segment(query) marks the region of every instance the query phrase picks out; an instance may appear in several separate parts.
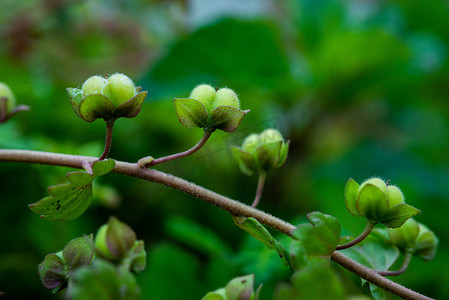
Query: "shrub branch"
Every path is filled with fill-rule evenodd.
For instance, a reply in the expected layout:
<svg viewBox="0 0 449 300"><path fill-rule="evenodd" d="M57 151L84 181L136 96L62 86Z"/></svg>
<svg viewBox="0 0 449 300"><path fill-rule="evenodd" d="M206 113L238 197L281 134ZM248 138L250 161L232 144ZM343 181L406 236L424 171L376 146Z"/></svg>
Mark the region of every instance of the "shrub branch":
<svg viewBox="0 0 449 300"><path fill-rule="evenodd" d="M157 170L141 168L137 163L132 163L116 161L116 165L112 172L118 173L130 176L165 185L205 201L221 208L237 216L252 217L256 219L260 222L287 235L291 236L296 227L289 223L262 211L226 197L178 177ZM0 161L11 162L32 163L77 168L82 169L86 162L93 162L98 158L84 156L61 154L45 152L25 150L0 150ZM355 274L376 285L405 299L417 300L420 299L432 299L402 286L378 274L378 271L368 268L349 258L335 250L331 255L331 260L342 266Z"/></svg>

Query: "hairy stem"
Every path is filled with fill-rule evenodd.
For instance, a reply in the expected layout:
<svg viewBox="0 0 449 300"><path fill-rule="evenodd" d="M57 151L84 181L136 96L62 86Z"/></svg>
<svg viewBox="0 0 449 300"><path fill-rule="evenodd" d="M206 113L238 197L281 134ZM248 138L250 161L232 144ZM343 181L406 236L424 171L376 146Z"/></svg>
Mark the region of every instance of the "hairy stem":
<svg viewBox="0 0 449 300"><path fill-rule="evenodd" d="M253 202L251 206L251 207L256 208L258 204L263 193L264 185L266 177L266 173L260 173L259 176L258 184L256 194Z"/></svg>
<svg viewBox="0 0 449 300"><path fill-rule="evenodd" d="M406 270L407 269L412 257L412 253L410 252L406 252L404 255L403 261L401 266L399 270L395 271L376 271L379 275L384 276L397 276L403 274Z"/></svg>
<svg viewBox="0 0 449 300"><path fill-rule="evenodd" d="M404 299L413 300L430 300L432 299L400 285L380 275L376 271L365 266L345 256L339 252L336 251L331 254L331 259L348 270L370 282L390 292L399 296Z"/></svg>
<svg viewBox="0 0 449 300"><path fill-rule="evenodd" d="M115 121L116 120L111 120L113 121L106 121L106 128L105 145L104 150L100 157L97 159L100 161L105 159L108 155L110 151L111 147L113 133L113 129Z"/></svg>
<svg viewBox="0 0 449 300"><path fill-rule="evenodd" d="M141 168L138 164L116 161L116 165L112 171L118 173L162 184L183 192L210 203L227 211L236 216L253 217L263 224L291 236L296 227L289 223L271 215L237 201L231 199L175 176L152 169L147 169ZM83 168L83 163L96 161L96 157L91 157L51 153L35 151L21 150L0 150L0 161L13 162L32 163L79 168ZM331 255L331 259L345 268L368 281L405 299L432 299L404 287L380 275L376 271L366 267L356 262L335 250Z"/></svg>
<svg viewBox="0 0 449 300"><path fill-rule="evenodd" d="M364 230L358 237L351 241L345 244L337 246L336 250L341 250L349 248L357 244L365 239L372 231L376 224L372 222L368 221L367 220L367 224Z"/></svg>
<svg viewBox="0 0 449 300"><path fill-rule="evenodd" d="M200 149L208 140L214 131L204 130L204 133L200 141L194 146L190 149L186 151L155 159L152 159L151 155L150 157L145 157L139 160L138 164L144 168L153 166L173 160L185 157L190 155L194 153Z"/></svg>

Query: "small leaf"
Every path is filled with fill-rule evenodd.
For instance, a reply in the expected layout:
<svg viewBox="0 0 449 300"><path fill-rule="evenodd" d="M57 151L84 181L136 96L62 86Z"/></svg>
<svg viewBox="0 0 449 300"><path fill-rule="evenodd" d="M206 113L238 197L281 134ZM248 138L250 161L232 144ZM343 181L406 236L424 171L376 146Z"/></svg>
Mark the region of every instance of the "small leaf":
<svg viewBox="0 0 449 300"><path fill-rule="evenodd" d="M341 233L341 227L339 222L335 217L318 212L312 212L307 215L310 224L302 224L293 232L293 236L301 243L304 248L307 255L320 256L325 255L329 255L336 249Z"/></svg>
<svg viewBox="0 0 449 300"><path fill-rule="evenodd" d="M58 287L63 285L66 281L67 270L64 261L60 257L55 254L48 254L45 258L43 262L38 266L39 275L44 286L48 289L54 289Z"/></svg>
<svg viewBox="0 0 449 300"><path fill-rule="evenodd" d="M144 91L146 92L141 92L136 95L128 101L123 103L117 107L116 107L114 112L113 115L114 118L124 117L129 118L133 118L138 115L142 107L144 100L148 94L148 92Z"/></svg>
<svg viewBox="0 0 449 300"><path fill-rule="evenodd" d="M339 279L337 275L330 267L328 262L321 261L310 264L293 274L291 281L291 285L282 285L277 288L274 299L279 300L308 299L326 299L341 300L346 299L342 282Z"/></svg>
<svg viewBox="0 0 449 300"><path fill-rule="evenodd" d="M345 187L345 203L348 211L354 216L360 216L359 212L357 210L357 193L359 188L359 184L352 179L349 179Z"/></svg>
<svg viewBox="0 0 449 300"><path fill-rule="evenodd" d="M249 153L242 150L238 147L232 145L231 150L236 161L239 167L242 172L243 173L249 176L250 176L256 172L257 172L257 167L256 162L254 156Z"/></svg>
<svg viewBox="0 0 449 300"><path fill-rule="evenodd" d="M219 106L212 110L210 120L210 127L215 129L219 129L224 131L230 133L234 132L238 127L245 116L250 110L244 111L235 107L227 106Z"/></svg>
<svg viewBox="0 0 449 300"><path fill-rule="evenodd" d="M88 122L92 122L98 118L103 118L106 120L112 119L114 110L114 105L108 98L103 95L99 94L94 94L86 96L80 103L79 106L79 114L83 120Z"/></svg>
<svg viewBox="0 0 449 300"><path fill-rule="evenodd" d="M413 207L404 203L400 203L390 208L384 217L379 221L384 225L389 228L397 228L401 226L409 219L415 216L420 214L421 212L420 210Z"/></svg>
<svg viewBox="0 0 449 300"><path fill-rule="evenodd" d="M286 161L288 154L289 147L290 143L290 140L286 142L282 144L282 145L280 153L280 157L276 167L278 168L284 165Z"/></svg>
<svg viewBox="0 0 449 300"><path fill-rule="evenodd" d="M383 271L388 270L398 258L399 254L399 249L389 241L388 236L385 229L375 229L367 238L358 244L350 248L340 251L345 255L370 268Z"/></svg>
<svg viewBox="0 0 449 300"><path fill-rule="evenodd" d="M256 149L255 154L257 162L258 168L260 170L267 171L271 169L276 168L280 159L280 154L283 143L282 141L275 142L263 144Z"/></svg>
<svg viewBox="0 0 449 300"><path fill-rule="evenodd" d="M222 288L215 291L207 293L201 300L227 300L225 292L226 292L224 288Z"/></svg>
<svg viewBox="0 0 449 300"><path fill-rule="evenodd" d="M86 236L74 239L68 243L65 247L62 252L62 256L69 270L72 271L82 266L86 266L90 264L93 258L95 253L93 245L92 234L90 237Z"/></svg>
<svg viewBox="0 0 449 300"><path fill-rule="evenodd" d="M177 116L182 125L188 128L192 128L199 127L201 128L206 126L208 121L208 114L206 109L204 105L200 102L198 100L186 98L174 98L174 104Z"/></svg>
<svg viewBox="0 0 449 300"><path fill-rule="evenodd" d="M372 184L368 183L360 190L358 194L357 205L357 210L361 216L363 216L373 221L378 221L387 213L389 206L389 202L384 192L382 191L376 186Z"/></svg>
<svg viewBox="0 0 449 300"><path fill-rule="evenodd" d="M144 245L144 241L140 240L136 241L131 249L128 253L128 258L129 258L131 262L131 266L130 267L132 272L137 273L139 273L143 271L146 267L146 253Z"/></svg>
<svg viewBox="0 0 449 300"><path fill-rule="evenodd" d="M103 161L97 161L92 164L93 175L89 174L85 171L81 171L71 172L66 175L69 183L52 186L47 189L50 196L46 197L35 203L29 205L29 208L34 212L41 215L41 218L51 220L60 221L73 220L80 216L89 206L92 200L92 182L96 177L105 175L113 169L115 165L115 161L111 159Z"/></svg>
<svg viewBox="0 0 449 300"><path fill-rule="evenodd" d="M284 264L292 268L289 258L288 253L280 243L272 237L272 236L264 226L260 222L253 218L249 218L232 216L233 219L236 225L247 232L251 235L258 240L263 243L271 249L275 248L278 253Z"/></svg>
<svg viewBox="0 0 449 300"><path fill-rule="evenodd" d="M83 99L83 94L81 89L73 88L67 88L67 91L68 95L72 108L77 115L81 118L82 118L79 109L80 104Z"/></svg>

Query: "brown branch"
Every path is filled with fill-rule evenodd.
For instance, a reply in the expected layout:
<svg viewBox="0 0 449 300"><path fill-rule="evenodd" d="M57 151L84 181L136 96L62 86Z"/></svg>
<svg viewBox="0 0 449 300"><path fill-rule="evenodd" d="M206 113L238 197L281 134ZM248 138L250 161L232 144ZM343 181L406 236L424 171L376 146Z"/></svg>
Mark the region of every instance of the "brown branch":
<svg viewBox="0 0 449 300"><path fill-rule="evenodd" d="M297 227L276 217L242 203L221 195L178 177L155 170L142 168L136 163L131 163L116 161L116 165L112 172L118 173L162 184L191 195L221 208L237 216L252 217L266 225L290 236ZM0 161L11 162L33 163L78 168L82 168L85 162L93 162L97 158L91 157L51 153L35 151L21 150L0 150ZM376 285L405 299L418 300L429 300L430 298L406 288L378 274L376 270L373 270L364 266L336 251L331 254L332 260L355 274Z"/></svg>

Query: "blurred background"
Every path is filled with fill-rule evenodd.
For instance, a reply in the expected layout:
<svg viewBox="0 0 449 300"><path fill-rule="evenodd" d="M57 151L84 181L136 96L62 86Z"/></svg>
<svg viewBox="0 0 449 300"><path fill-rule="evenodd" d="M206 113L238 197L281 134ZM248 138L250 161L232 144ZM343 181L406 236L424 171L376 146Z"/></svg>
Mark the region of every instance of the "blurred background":
<svg viewBox="0 0 449 300"><path fill-rule="evenodd" d="M187 97L194 86L200 83L231 87L239 94L242 109L252 109L234 134L216 132L203 149L190 157L157 167L242 202L252 203L258 178L244 176L233 161L229 147L240 144L246 135L272 127L279 129L292 142L286 166L269 173L260 209L296 224L304 222L306 213L317 210L333 215L341 221L344 234L358 235L365 227L364 220L353 217L346 211L343 190L349 177L359 182L373 176L379 176L402 188L408 203L423 211L416 219L434 231L441 240L435 260L428 263L413 258L408 271L395 279L407 287L438 299L449 298L449 232L447 225L449 206L449 92L449 3L443 0L428 1L236 0L147 1L1 0L0 5L0 80L12 88L19 104L28 104L31 110L0 126L0 147L98 156L103 150L105 122L85 123L73 113L64 89L79 86L91 75L119 72L127 74L149 94L140 114L135 119L120 119L116 124L110 157L131 162L148 155L159 157L188 149L200 139L203 130L185 128L178 122L172 102L173 97ZM52 299L50 293L41 286L36 267L48 253L58 251L73 238L96 231L112 215L129 224L145 242L148 254L147 269L138 276L144 299L199 299L208 292L224 285L233 277L255 272L257 284L264 283L260 299L271 299L277 283L288 281L291 274L274 253L235 226L227 212L184 194L156 184L112 174L98 180L95 189L95 202L84 215L75 221L60 223L42 220L26 207L44 197L48 186L65 182L65 174L70 169L10 163L0 163L0 291L6 291L6 299Z"/></svg>

